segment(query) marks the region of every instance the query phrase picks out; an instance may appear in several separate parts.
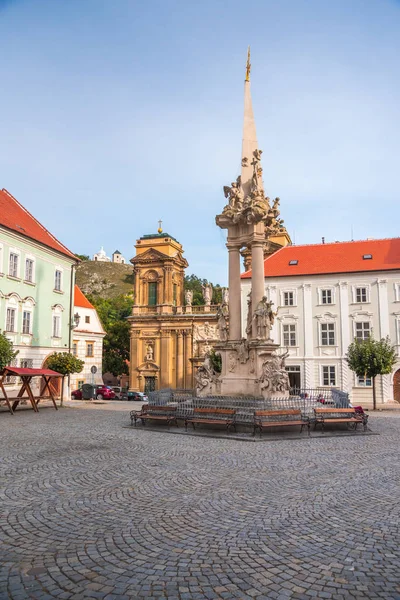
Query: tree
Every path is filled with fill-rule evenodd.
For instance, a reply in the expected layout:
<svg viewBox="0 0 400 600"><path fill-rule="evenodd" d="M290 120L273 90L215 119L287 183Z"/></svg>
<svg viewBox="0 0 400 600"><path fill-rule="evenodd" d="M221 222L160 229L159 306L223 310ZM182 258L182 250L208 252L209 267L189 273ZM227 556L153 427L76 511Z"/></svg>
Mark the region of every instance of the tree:
<svg viewBox="0 0 400 600"><path fill-rule="evenodd" d="M90 259L89 255L80 254L76 254L74 255L82 261L89 261Z"/></svg>
<svg viewBox="0 0 400 600"><path fill-rule="evenodd" d="M131 315L134 302L132 295L121 295L111 299L98 298L95 296L88 296L97 311L100 319L107 334L103 343L103 372L109 372L116 376L128 373L130 346L130 326L127 317Z"/></svg>
<svg viewBox="0 0 400 600"><path fill-rule="evenodd" d="M12 360L17 356L18 352L13 350L13 345L11 341L7 338L5 334L0 332L0 371L7 366L11 364Z"/></svg>
<svg viewBox="0 0 400 600"><path fill-rule="evenodd" d="M213 368L216 373L221 373L222 369L222 358L220 354L216 352L214 348L210 351L209 355L211 364Z"/></svg>
<svg viewBox="0 0 400 600"><path fill-rule="evenodd" d="M373 386L373 409L376 410L376 394L375 379L377 375L390 374L396 361L396 352L390 341L389 337L380 340L376 340L371 336L364 340L356 339L350 344L346 357L347 363L352 371L359 377L371 378Z"/></svg>
<svg viewBox="0 0 400 600"><path fill-rule="evenodd" d="M204 305L204 302L202 292L202 288L205 284L210 283L207 279L201 279L193 274L189 276L185 276L184 285L184 289L193 291L193 298L192 305ZM212 304L218 304L222 302L222 289L219 284L211 284L213 287L213 291Z"/></svg>
<svg viewBox="0 0 400 600"><path fill-rule="evenodd" d="M63 375L62 381L61 398L61 405L63 405L64 390L64 386L65 376L75 373L80 373L83 369L84 363L85 362L75 357L72 353L59 353L55 352L55 353L49 356L46 361L46 367L51 370L53 370Z"/></svg>

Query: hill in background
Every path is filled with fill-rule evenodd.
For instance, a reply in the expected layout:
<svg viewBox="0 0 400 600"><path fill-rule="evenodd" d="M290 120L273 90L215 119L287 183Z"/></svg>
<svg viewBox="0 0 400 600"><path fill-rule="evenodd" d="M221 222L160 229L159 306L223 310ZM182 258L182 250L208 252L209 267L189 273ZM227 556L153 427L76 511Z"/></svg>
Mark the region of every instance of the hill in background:
<svg viewBox="0 0 400 600"><path fill-rule="evenodd" d="M76 284L80 287L84 294L90 294L107 299L111 299L123 294L133 293L134 278L132 265L84 260L78 265L76 273Z"/></svg>

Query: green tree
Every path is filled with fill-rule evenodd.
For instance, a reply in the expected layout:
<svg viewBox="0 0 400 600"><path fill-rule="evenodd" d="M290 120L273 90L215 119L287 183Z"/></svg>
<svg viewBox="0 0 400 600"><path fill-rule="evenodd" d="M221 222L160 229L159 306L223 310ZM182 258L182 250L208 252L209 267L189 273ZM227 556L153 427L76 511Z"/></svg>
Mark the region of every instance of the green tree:
<svg viewBox="0 0 400 600"><path fill-rule="evenodd" d="M82 261L89 261L90 259L89 255L81 254L76 254L74 255Z"/></svg>
<svg viewBox="0 0 400 600"><path fill-rule="evenodd" d="M47 358L46 363L46 367L51 370L53 370L63 375L62 381L61 398L61 405L63 405L64 390L64 386L65 376L75 373L80 373L83 369L84 363L85 362L75 357L72 353L59 353L55 352Z"/></svg>
<svg viewBox="0 0 400 600"><path fill-rule="evenodd" d="M376 392L375 379L377 375L390 374L396 361L396 352L390 341L389 337L380 340L376 340L371 336L364 340L355 339L350 345L346 357L347 363L352 371L359 377L371 378L373 386L373 409L376 410Z"/></svg>
<svg viewBox="0 0 400 600"><path fill-rule="evenodd" d="M13 350L13 345L11 341L7 338L5 334L0 332L0 371L7 366L11 364L12 360L17 356L18 352Z"/></svg>
<svg viewBox="0 0 400 600"><path fill-rule="evenodd" d="M127 317L131 315L134 302L132 295L121 295L111 299L99 298L95 296L88 297L96 309L107 335L104 339L103 346L103 372L111 372L114 376L119 376L123 374L128 374L129 370L130 332L130 326Z"/></svg>
<svg viewBox="0 0 400 600"><path fill-rule="evenodd" d="M216 373L221 373L222 369L222 358L220 354L216 352L214 348L209 353L211 365Z"/></svg>
<svg viewBox="0 0 400 600"><path fill-rule="evenodd" d="M222 302L222 287L218 284L213 284L206 279L201 279L193 274L189 276L185 276L184 285L184 289L193 291L193 298L192 305L203 305L204 303L202 292L202 288L205 284L210 283L213 287L213 291L212 304L218 304Z"/></svg>

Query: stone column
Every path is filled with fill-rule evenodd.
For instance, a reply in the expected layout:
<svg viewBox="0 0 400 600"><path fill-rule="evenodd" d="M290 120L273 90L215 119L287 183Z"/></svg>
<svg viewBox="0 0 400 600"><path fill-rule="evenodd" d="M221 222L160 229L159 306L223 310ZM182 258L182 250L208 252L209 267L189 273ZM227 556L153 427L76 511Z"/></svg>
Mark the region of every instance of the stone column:
<svg viewBox="0 0 400 600"><path fill-rule="evenodd" d="M169 379L169 375L170 347L170 338L171 334L170 331L161 331L161 361L160 368L161 366L160 381L160 388L166 388L171 387Z"/></svg>
<svg viewBox="0 0 400 600"><path fill-rule="evenodd" d="M241 340L241 292L240 269L240 254L238 246L231 246L227 244L229 255L229 340Z"/></svg>
<svg viewBox="0 0 400 600"><path fill-rule="evenodd" d="M177 334L177 350L176 355L177 371L176 384L177 388L184 388L183 375L184 360L183 349L183 332L178 330L176 336Z"/></svg>
<svg viewBox="0 0 400 600"><path fill-rule="evenodd" d="M185 343L185 389L191 389L193 386L193 366L190 360L192 357L192 334L191 330L186 330Z"/></svg>
<svg viewBox="0 0 400 600"><path fill-rule="evenodd" d="M253 241L251 249L252 249L252 308L253 314L265 293L264 272L264 264L263 241ZM257 328L255 319L253 317L253 339L256 339L257 335Z"/></svg>
<svg viewBox="0 0 400 600"><path fill-rule="evenodd" d="M129 389L134 391L138 391L137 371L138 361L138 337L140 332L131 330L130 337L130 372Z"/></svg>

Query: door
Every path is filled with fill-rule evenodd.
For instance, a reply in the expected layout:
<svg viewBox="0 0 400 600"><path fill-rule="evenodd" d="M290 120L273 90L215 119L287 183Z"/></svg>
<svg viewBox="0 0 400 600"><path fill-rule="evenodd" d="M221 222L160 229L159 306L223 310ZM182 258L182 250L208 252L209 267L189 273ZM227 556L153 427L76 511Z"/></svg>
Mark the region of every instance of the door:
<svg viewBox="0 0 400 600"><path fill-rule="evenodd" d="M394 375L393 382L393 393L394 401L399 402L400 404L400 370L399 368Z"/></svg>
<svg viewBox="0 0 400 600"><path fill-rule="evenodd" d="M155 391L156 387L156 377L152 376L145 376L145 386L144 393L147 394L150 392Z"/></svg>
<svg viewBox="0 0 400 600"><path fill-rule="evenodd" d="M300 392L301 386L301 379L300 366L295 366L289 365L291 366L286 366L286 371L288 372L290 387L290 394L296 395Z"/></svg>

